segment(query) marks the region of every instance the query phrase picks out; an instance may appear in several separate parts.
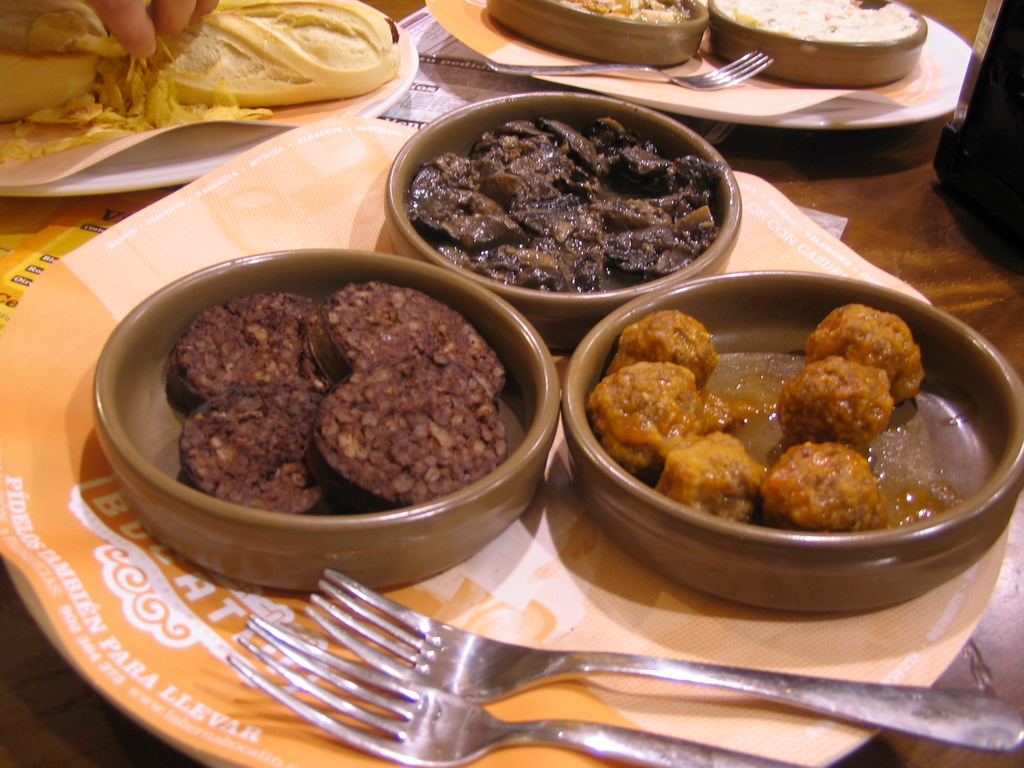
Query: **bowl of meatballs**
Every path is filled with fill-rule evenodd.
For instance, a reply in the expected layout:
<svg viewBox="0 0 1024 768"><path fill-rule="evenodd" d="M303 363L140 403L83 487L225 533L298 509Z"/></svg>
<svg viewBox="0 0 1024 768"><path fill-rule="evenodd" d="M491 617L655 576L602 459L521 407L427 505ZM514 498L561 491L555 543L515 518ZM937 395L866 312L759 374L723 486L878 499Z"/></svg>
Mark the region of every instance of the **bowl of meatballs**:
<svg viewBox="0 0 1024 768"><path fill-rule="evenodd" d="M745 604L803 612L869 610L911 599L959 575L987 553L1004 532L1024 483L1024 385L1001 354L965 324L916 297L865 282L808 273L756 272L707 277L628 303L597 324L574 351L564 376L562 414L575 486L588 512L624 550L673 582Z"/></svg>
<svg viewBox="0 0 1024 768"><path fill-rule="evenodd" d="M313 590L325 568L335 568L379 589L418 581L463 561L499 535L526 509L540 483L559 417L560 390L556 368L546 345L529 323L496 295L470 283L453 281L443 269L398 256L357 251L305 250L262 254L229 261L185 276L147 298L118 324L102 350L95 375L93 401L99 442L133 511L155 539L209 570L248 583L284 589Z"/></svg>
<svg viewBox="0 0 1024 768"><path fill-rule="evenodd" d="M552 349L569 350L609 311L639 296L720 270L735 246L739 231L740 197L734 174L719 153L703 138L673 118L655 110L597 94L550 92L519 94L475 103L433 121L408 141L396 157L387 178L385 209L388 231L397 252L442 266L454 275L492 290L522 312L535 326Z"/></svg>

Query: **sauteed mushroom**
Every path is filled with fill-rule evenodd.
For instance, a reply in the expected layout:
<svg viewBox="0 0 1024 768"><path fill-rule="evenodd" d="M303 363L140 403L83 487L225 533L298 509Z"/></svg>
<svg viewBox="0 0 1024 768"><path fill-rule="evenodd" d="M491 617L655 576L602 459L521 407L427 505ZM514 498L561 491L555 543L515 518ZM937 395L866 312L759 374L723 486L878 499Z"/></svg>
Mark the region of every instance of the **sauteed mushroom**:
<svg viewBox="0 0 1024 768"><path fill-rule="evenodd" d="M721 171L715 165L695 156L672 159L661 156L657 147L609 117L599 118L580 130L558 120L543 117L533 121L513 120L481 135L466 157L447 152L423 164L410 186L407 213L419 232L456 264L508 284L550 291L595 292L653 279L675 272L698 258L719 233L711 199Z"/></svg>

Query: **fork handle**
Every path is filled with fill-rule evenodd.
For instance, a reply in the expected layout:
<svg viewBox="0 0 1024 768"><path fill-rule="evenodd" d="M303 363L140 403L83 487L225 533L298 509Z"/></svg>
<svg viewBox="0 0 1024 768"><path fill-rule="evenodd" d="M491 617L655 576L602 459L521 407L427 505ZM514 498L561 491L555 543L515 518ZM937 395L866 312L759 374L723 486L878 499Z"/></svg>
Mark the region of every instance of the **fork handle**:
<svg viewBox="0 0 1024 768"><path fill-rule="evenodd" d="M696 743L657 734L597 723L565 720L540 720L528 722L501 723L505 727L504 742L509 745L544 744L568 748L605 759L613 759L640 766L684 768L796 768L793 764Z"/></svg>
<svg viewBox="0 0 1024 768"><path fill-rule="evenodd" d="M507 65L488 60L483 62L489 68L498 73L511 75L564 76L589 75L593 74L612 73L618 76L648 81L668 81L670 76L656 68L643 65L610 62L575 65Z"/></svg>
<svg viewBox="0 0 1024 768"><path fill-rule="evenodd" d="M959 745L996 751L1010 751L1024 743L1024 719L1014 707L989 694L967 690L949 690L847 681L616 653L569 653L549 652L550 656L543 677L602 673L639 675L674 681L713 686L749 693L797 705L824 714Z"/></svg>

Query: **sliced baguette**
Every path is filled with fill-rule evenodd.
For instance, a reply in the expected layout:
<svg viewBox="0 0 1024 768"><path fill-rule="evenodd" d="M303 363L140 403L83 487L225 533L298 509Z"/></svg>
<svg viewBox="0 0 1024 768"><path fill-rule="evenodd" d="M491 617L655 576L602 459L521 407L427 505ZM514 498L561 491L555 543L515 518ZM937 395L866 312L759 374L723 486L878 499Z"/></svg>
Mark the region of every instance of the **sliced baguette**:
<svg viewBox="0 0 1024 768"><path fill-rule="evenodd" d="M96 76L99 57L94 51L96 42L106 37L104 26L93 10L79 0L0 0L0 95L0 121L16 120L41 109L60 106L68 100L86 93Z"/></svg>
<svg viewBox="0 0 1024 768"><path fill-rule="evenodd" d="M398 35L393 22L377 10L356 0L280 0L221 8L204 18L203 23L167 42L171 59L160 68L174 84L177 97L184 104L214 103L218 94L229 93L240 107L269 107L365 95L396 76L399 65Z"/></svg>

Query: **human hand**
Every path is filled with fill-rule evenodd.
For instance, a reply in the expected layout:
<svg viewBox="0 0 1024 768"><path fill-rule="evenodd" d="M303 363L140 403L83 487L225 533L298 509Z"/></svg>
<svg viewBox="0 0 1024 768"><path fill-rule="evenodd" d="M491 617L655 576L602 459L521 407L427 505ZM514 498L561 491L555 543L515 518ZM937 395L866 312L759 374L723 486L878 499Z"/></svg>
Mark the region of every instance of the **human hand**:
<svg viewBox="0 0 1024 768"><path fill-rule="evenodd" d="M145 57L155 53L157 36L173 35L182 31L186 26L216 8L219 0L153 0L148 4L142 0L87 0L96 11L110 32L118 38L129 53L138 57Z"/></svg>

